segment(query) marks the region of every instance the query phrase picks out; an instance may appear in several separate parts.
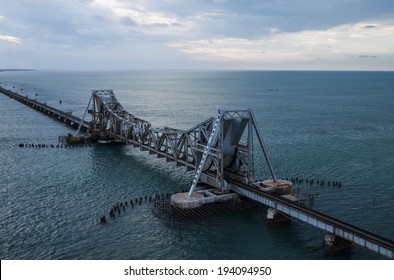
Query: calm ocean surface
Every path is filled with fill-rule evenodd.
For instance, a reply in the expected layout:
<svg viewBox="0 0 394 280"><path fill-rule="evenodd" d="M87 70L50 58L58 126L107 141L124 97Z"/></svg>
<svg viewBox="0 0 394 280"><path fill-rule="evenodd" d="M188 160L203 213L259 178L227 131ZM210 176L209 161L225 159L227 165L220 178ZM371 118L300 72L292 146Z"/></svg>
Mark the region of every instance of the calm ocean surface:
<svg viewBox="0 0 394 280"><path fill-rule="evenodd" d="M126 110L151 122L154 127L167 126L186 129L217 114L217 109L253 109L278 177L291 177L339 180L343 183L341 188L300 185L301 192L317 194L312 208L394 240L394 72L355 72L185 71L75 72L36 72L0 72L0 86L22 90L23 94L32 97L37 93L39 100L81 117L89 100L92 89L112 89ZM334 256L326 255L321 248L323 231L295 222L274 226L266 224L266 211L259 207L235 212L220 212L216 215L180 225L172 224L152 213L153 204L146 203L128 210L119 217L105 225L98 224L98 218L116 203L146 195L163 194L178 191L188 187L193 174L130 146L59 149L18 148L18 143L34 143L57 144L57 137L75 131L0 93L0 259L381 259L376 255L357 246L348 253ZM263 178L269 174L259 174Z"/></svg>

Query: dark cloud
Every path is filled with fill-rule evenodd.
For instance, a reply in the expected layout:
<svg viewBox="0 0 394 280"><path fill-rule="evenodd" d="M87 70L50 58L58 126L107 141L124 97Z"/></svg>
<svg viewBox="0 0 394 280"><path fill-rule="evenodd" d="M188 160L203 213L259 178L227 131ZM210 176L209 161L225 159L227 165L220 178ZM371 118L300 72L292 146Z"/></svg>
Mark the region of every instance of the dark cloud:
<svg viewBox="0 0 394 280"><path fill-rule="evenodd" d="M183 26L179 23L175 23L177 22L173 23L159 23L149 24L149 26L160 27L164 27L164 28L168 27L172 27L177 26L175 27L179 27Z"/></svg>
<svg viewBox="0 0 394 280"><path fill-rule="evenodd" d="M150 26L163 27L169 27L172 25L168 23L153 23L155 24L150 24Z"/></svg>
<svg viewBox="0 0 394 280"><path fill-rule="evenodd" d="M371 1L363 0L332 0L328 1L300 0L287 1L283 0L251 0L241 1L237 0L215 1L210 0L158 1L143 1L143 9L185 20L189 20L196 23L190 36L196 37L214 37L223 36L253 39L271 33L274 28L281 32L294 32L304 30L316 30L327 29L338 25L378 19L383 16L389 19L394 17L394 1L390 0ZM55 36L74 36L82 26L94 24L88 21L92 9L99 9L99 5L90 5L95 0L79 0L63 1L43 0L37 1L20 0L16 1L7 1L3 6L4 12L30 28L37 30L40 35L49 33ZM101 8L102 19L112 17L112 21L125 26L139 26L133 18L126 16L119 18L106 8ZM180 26L184 22L180 21L176 23L160 22L150 25L164 28L169 27ZM126 7L134 7L133 1L117 0ZM96 21L97 28L107 28ZM366 28L374 28L373 24L364 26ZM107 26L112 23L106 20ZM197 17L205 14L210 16Z"/></svg>
<svg viewBox="0 0 394 280"><path fill-rule="evenodd" d="M119 21L122 25L131 26L136 26L138 25L134 20L127 16L123 16L125 17L121 17L119 20Z"/></svg>
<svg viewBox="0 0 394 280"><path fill-rule="evenodd" d="M18 1L9 1L5 7L7 10L7 15L14 23L14 27L10 27L10 34L14 34L21 38L44 43L47 45L70 46L77 48L83 48L91 46L96 46L107 40L116 40L120 37L113 32L113 28L115 18L111 12L91 5L91 1L82 0L64 1L41 0L36 2L24 0Z"/></svg>
<svg viewBox="0 0 394 280"><path fill-rule="evenodd" d="M280 31L285 32L295 32L305 30L315 30L328 29L340 25L373 20L383 17L390 19L394 17L394 1L390 0L371 1L365 0L350 0L346 1L340 0L321 1L309 0L294 0L290 1L280 0L253 0L241 1L237 0L217 1L210 1L206 0L196 1L189 0L178 3L178 7L172 7L172 11L181 16L191 16L195 14L206 12L217 12L216 16L213 16L205 18L206 26L203 27L209 32L224 36L233 36L245 38L254 38L268 33L271 28L276 28ZM163 1L159 1L163 7L165 9Z"/></svg>
<svg viewBox="0 0 394 280"><path fill-rule="evenodd" d="M377 56L373 55L359 55L359 58L377 58Z"/></svg>
<svg viewBox="0 0 394 280"><path fill-rule="evenodd" d="M198 0L146 0L142 1L118 0L99 1L89 0L70 0L66 1L40 0L35 1L27 0L7 1L3 0L0 8L1 26L0 35L5 34L22 39L14 58L0 51L0 57L4 59L16 60L25 55L27 61L34 58L30 54L39 50L46 55L51 48L55 54L53 58L60 58L58 54L79 55L83 59L85 53L89 53L93 59L96 50L118 55L120 49L124 48L127 55L131 55L128 49L132 44L143 50L138 58L142 61L150 55L148 50L155 51L160 47L160 52L169 52L163 46L169 43L179 41L201 41L218 38L259 39L270 33L276 36L306 30L316 30L323 31L339 25L361 23L362 32L378 34L385 21L392 22L394 17L394 1L390 0L373 1L369 0L334 0L326 1L304 0ZM378 57L373 55L357 55L364 52L363 47L350 52L353 58L359 58L358 63L372 63L379 60L371 60ZM370 45L367 53L383 56L379 51L375 52ZM180 51L171 49L174 60ZM295 44L292 40L289 44Z"/></svg>

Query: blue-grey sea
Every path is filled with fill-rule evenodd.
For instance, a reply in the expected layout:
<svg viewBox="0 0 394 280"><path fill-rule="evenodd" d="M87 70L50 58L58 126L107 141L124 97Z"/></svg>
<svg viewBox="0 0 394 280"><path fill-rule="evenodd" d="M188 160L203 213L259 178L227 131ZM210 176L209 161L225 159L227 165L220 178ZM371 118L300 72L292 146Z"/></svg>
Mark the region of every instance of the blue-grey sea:
<svg viewBox="0 0 394 280"><path fill-rule="evenodd" d="M82 117L93 89L113 89L118 99L129 112L151 122L154 127L167 126L186 129L217 114L218 109L253 109L272 163L278 177L310 178L341 181L342 187L299 185L301 193L316 194L312 208L388 238L394 241L394 72L230 71L153 71L85 72L30 71L26 72L0 72L0 86L9 88L48 104ZM363 248L355 247L349 252L338 255L327 255L321 248L324 232L296 221L279 225L267 225L265 208L257 207L236 211L220 211L213 215L180 224L170 223L153 211L153 204L147 202L126 211L103 226L97 222L99 217L118 202L151 195L170 193L188 188L194 174L131 146L91 147L66 149L46 148L19 148L20 143L58 144L58 136L76 132L70 128L0 93L0 259L381 259L381 257ZM258 174L263 178L270 174Z"/></svg>

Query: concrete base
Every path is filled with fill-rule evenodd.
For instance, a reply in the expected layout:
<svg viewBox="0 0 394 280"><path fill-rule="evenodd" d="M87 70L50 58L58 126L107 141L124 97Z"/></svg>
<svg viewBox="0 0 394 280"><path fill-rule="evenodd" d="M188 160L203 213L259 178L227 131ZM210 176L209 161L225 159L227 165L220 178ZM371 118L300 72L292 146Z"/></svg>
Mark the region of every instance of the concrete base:
<svg viewBox="0 0 394 280"><path fill-rule="evenodd" d="M205 204L212 203L223 202L231 200L236 199L237 195L236 193L224 193L217 191L219 190L212 189L208 190L204 190L198 191L193 192L189 198L187 191L186 193L178 193L171 196L171 204L176 207L183 209L191 209L199 207Z"/></svg>
<svg viewBox="0 0 394 280"><path fill-rule="evenodd" d="M277 224L281 223L290 222L291 220L287 217L285 216L280 212L273 208L268 208L267 213L267 220L269 224Z"/></svg>
<svg viewBox="0 0 394 280"><path fill-rule="evenodd" d="M265 192L270 193L281 195L291 194L292 190L292 184L290 181L278 179L275 181L271 179L270 179L262 181L256 182L255 181L252 185Z"/></svg>
<svg viewBox="0 0 394 280"><path fill-rule="evenodd" d="M203 200L204 196L202 194L194 192L190 197L187 192L183 193L178 193L171 196L171 204L179 208L186 209L195 208L199 207L203 205Z"/></svg>
<svg viewBox="0 0 394 280"><path fill-rule="evenodd" d="M333 234L326 234L324 240L324 248L326 252L327 253L332 254L336 254L345 252L351 249L352 243Z"/></svg>

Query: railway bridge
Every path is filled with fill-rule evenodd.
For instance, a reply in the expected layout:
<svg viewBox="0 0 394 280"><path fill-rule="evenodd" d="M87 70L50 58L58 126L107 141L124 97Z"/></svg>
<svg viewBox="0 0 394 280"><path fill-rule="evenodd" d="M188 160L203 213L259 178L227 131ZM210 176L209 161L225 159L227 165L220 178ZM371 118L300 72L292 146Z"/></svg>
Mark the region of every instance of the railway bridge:
<svg viewBox="0 0 394 280"><path fill-rule="evenodd" d="M186 170L195 172L189 192L176 194L171 197L171 203L174 207L183 208L192 208L201 206L205 204L230 200L239 195L246 197L268 207L268 213L267 218L273 221L290 218L323 230L327 233L325 239L325 245L330 250L349 248L353 244L364 247L390 259L394 259L394 245L393 241L340 220L306 207L298 203L300 198L292 193L292 182L277 178L272 165L255 117L252 110L219 110L217 116L208 119L186 130L167 127L159 128L153 127L150 122L137 117L127 111L117 99L112 90L93 90L87 107L82 119L73 119L44 104L38 103L5 89L0 89L1 92L39 111L50 115L55 113L57 119L68 117L69 122L78 122L77 135L82 130L88 131L99 141L108 143L115 142L122 142L132 145L180 166L185 166ZM256 172L260 167L265 170L269 179L263 180L256 178ZM257 164L256 156L259 152L263 158L263 165ZM202 188L196 184L201 181L210 187ZM84 120L88 112L92 116L90 121Z"/></svg>
<svg viewBox="0 0 394 280"><path fill-rule="evenodd" d="M217 117L210 118L187 130L181 130L169 127L155 128L147 121L136 117L124 109L111 90L93 90L87 111L92 115L91 130L105 138L109 136L116 140L120 140L138 147L142 150L174 162L178 165L183 165L188 170L194 170L195 174L189 192L172 195L171 202L175 207L184 208L198 207L206 203L213 203L233 198L234 193L247 197L268 207L270 211L267 217L273 219L284 216L293 218L327 232L324 244L334 250L338 244L355 244L369 249L390 259L394 259L394 242L340 220L318 212L297 203L299 198L291 194L292 183L286 180L282 180L277 178L272 166L261 134L252 110L219 110ZM255 178L255 170L262 166L257 166L255 158L258 149L263 155L265 167L269 174L270 179L262 180ZM197 182L202 182L213 188L198 190Z"/></svg>

